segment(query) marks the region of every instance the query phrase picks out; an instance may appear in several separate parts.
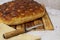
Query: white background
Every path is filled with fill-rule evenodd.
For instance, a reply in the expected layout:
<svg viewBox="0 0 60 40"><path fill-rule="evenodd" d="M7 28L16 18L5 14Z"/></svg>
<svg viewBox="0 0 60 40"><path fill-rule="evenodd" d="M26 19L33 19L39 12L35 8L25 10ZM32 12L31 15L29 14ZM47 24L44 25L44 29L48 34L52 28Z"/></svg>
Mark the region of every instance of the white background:
<svg viewBox="0 0 60 40"><path fill-rule="evenodd" d="M47 6L52 7L50 8L60 9L60 0L35 0L42 3L43 3Z"/></svg>

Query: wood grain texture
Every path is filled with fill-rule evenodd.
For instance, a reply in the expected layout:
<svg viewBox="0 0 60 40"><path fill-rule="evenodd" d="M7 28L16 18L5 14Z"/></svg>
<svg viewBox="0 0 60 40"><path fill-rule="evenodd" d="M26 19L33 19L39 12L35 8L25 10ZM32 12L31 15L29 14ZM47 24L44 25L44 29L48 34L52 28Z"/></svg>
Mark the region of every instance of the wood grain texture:
<svg viewBox="0 0 60 40"><path fill-rule="evenodd" d="M4 33L10 32L16 29L13 28L8 26L8 25L1 23L0 24L0 40L38 40L39 39L40 40L40 37L39 36L29 35L31 34L26 34L26 33L15 36L8 39L4 39L3 36Z"/></svg>
<svg viewBox="0 0 60 40"><path fill-rule="evenodd" d="M42 17L42 19L44 26L45 30L53 30L54 29L51 21L48 15L47 10L45 16Z"/></svg>

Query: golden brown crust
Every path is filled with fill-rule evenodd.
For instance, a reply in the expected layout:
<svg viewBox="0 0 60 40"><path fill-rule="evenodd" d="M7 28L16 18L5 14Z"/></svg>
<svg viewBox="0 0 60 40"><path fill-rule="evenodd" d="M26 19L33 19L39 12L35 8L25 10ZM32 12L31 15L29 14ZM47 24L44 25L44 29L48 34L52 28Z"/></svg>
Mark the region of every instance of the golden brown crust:
<svg viewBox="0 0 60 40"><path fill-rule="evenodd" d="M34 1L22 0L24 1L20 0L22 1L14 1L6 3L0 6L0 21L4 22L6 24L10 25L14 25L23 23L34 20L43 16L45 11L42 5Z"/></svg>

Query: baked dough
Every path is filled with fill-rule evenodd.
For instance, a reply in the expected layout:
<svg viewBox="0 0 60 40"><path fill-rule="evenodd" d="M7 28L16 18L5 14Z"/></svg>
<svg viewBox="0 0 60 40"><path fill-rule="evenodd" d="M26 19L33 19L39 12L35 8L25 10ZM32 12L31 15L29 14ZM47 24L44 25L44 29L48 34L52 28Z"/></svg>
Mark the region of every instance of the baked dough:
<svg viewBox="0 0 60 40"><path fill-rule="evenodd" d="M31 21L37 19L41 17L45 14L45 10L43 6L35 1L31 0L32 1L24 0L20 0L22 1L16 0L18 1L13 1L5 3L0 6L0 23L4 23L10 25L15 25L20 24Z"/></svg>

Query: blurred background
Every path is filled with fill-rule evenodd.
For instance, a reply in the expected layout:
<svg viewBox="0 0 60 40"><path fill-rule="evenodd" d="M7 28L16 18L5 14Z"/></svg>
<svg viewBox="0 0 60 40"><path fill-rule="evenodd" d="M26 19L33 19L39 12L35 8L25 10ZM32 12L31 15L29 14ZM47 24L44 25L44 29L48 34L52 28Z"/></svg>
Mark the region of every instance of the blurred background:
<svg viewBox="0 0 60 40"><path fill-rule="evenodd" d="M59 9L60 11L60 0L35 0L41 3L44 3L46 5L44 6L50 7L55 9Z"/></svg>
<svg viewBox="0 0 60 40"><path fill-rule="evenodd" d="M60 11L60 0L34 0L36 1L40 3L46 4L45 5L45 6L56 9L59 9ZM0 0L0 4L4 3L5 2L12 1L10 0Z"/></svg>

